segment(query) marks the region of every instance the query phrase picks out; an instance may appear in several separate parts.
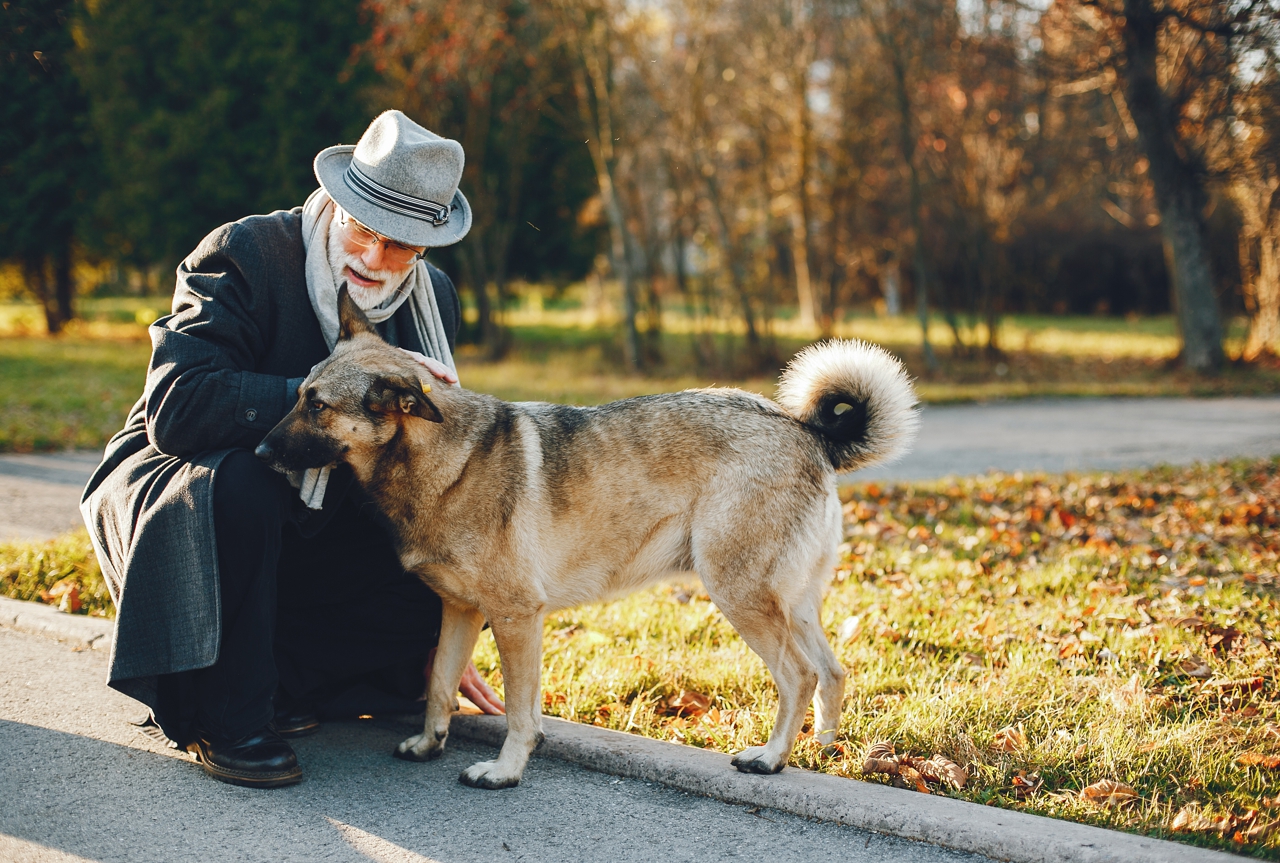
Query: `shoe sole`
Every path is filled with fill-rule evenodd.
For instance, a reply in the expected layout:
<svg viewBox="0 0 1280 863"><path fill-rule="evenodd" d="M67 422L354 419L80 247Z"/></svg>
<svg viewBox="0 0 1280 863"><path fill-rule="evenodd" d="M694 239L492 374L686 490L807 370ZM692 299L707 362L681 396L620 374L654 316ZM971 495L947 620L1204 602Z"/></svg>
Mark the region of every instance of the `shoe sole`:
<svg viewBox="0 0 1280 863"><path fill-rule="evenodd" d="M302 771L299 766L291 770L273 774L251 774L220 767L212 764L202 756L198 747L193 747L190 751L207 774L222 782L244 787L259 788L272 788L296 784L302 780Z"/></svg>
<svg viewBox="0 0 1280 863"><path fill-rule="evenodd" d="M308 736L317 732L321 728L321 723L317 721L312 723L284 728L277 727L276 732L281 738L292 739Z"/></svg>

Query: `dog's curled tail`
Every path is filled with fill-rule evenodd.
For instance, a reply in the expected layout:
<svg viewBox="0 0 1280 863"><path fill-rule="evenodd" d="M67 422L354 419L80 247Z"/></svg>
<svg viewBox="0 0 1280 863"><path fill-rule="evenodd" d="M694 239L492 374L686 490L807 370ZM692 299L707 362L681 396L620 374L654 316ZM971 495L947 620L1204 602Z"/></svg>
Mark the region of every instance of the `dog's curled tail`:
<svg viewBox="0 0 1280 863"><path fill-rule="evenodd" d="M919 425L916 394L906 370L900 361L880 347L858 340L834 340L809 346L796 355L781 376L776 400L788 414L818 432L836 471L847 471L898 458L907 452Z"/></svg>

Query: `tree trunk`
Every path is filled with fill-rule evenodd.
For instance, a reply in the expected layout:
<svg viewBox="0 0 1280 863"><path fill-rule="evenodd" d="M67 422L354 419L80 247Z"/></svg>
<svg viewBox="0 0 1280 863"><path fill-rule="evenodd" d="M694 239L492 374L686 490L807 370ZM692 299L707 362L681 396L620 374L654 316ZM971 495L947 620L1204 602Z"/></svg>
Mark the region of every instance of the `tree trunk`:
<svg viewBox="0 0 1280 863"><path fill-rule="evenodd" d="M587 143L596 173L598 188L610 230L610 261L612 269L622 284L624 300L624 356L628 370L639 371L644 362L637 325L638 305L634 271L630 256L628 230L619 201L613 175L613 142L614 132L611 114L610 85L605 59L599 55L607 49L601 43L609 38L603 31L606 25L597 19L588 27L580 27L574 35L578 43L581 62L572 64L575 94L583 127L591 137Z"/></svg>
<svg viewBox="0 0 1280 863"><path fill-rule="evenodd" d="M69 240L59 249L53 260L53 270L54 282L53 301L57 311L57 315L61 323L60 328L75 317L74 308L74 283L72 273L72 256Z"/></svg>
<svg viewBox="0 0 1280 863"><path fill-rule="evenodd" d="M802 31L803 48L796 60L793 96L796 111L793 141L797 161L795 178L796 204L792 214L790 250L793 264L799 310L798 321L807 331L815 328L819 317L818 300L811 275L809 239L808 234L812 208L808 190L813 131L808 102L808 86L809 68L813 53L813 38L806 25L803 3L796 2L795 23Z"/></svg>
<svg viewBox="0 0 1280 863"><path fill-rule="evenodd" d="M1160 87L1157 75L1160 19L1149 0L1125 0L1124 39L1126 50L1124 92L1146 156L1165 238L1172 253L1172 279L1183 346L1182 362L1188 369L1201 373L1214 373L1222 366L1222 326L1210 268L1204 210L1207 199L1201 174L1179 151L1174 109Z"/></svg>
<svg viewBox="0 0 1280 863"><path fill-rule="evenodd" d="M928 273L923 245L922 190L915 158L916 140L914 133L913 114L906 78L905 61L896 45L889 46L899 114L899 152L909 173L909 215L913 236L912 258L917 317L921 330L922 350L927 371L938 371L939 365L929 339ZM892 35L882 37L882 43L891 40Z"/></svg>
<svg viewBox="0 0 1280 863"><path fill-rule="evenodd" d="M31 256L23 260L23 273L27 288L41 304L45 316L47 330L50 335L56 335L61 331L63 323L56 300L50 288L47 273L47 260L42 256Z"/></svg>
<svg viewBox="0 0 1280 863"><path fill-rule="evenodd" d="M1274 355L1280 343L1280 220L1272 218L1259 239L1259 256L1257 269L1250 292L1253 304L1248 333L1241 358L1247 362L1253 362L1265 354Z"/></svg>

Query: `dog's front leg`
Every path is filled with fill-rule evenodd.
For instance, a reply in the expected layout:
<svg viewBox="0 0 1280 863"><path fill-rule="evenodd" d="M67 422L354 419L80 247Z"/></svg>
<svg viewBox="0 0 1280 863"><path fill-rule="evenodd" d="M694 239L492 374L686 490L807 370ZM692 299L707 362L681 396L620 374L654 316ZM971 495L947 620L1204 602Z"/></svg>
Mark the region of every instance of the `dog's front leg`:
<svg viewBox="0 0 1280 863"><path fill-rule="evenodd" d="M504 617L490 622L500 656L504 685L508 730L500 755L496 760L474 764L459 775L459 782L472 787L490 789L508 788L518 785L529 756L542 740L540 684L543 618L541 614L518 618Z"/></svg>
<svg viewBox="0 0 1280 863"><path fill-rule="evenodd" d="M427 761L441 756L448 733L449 723L456 704L456 696L462 675L472 656L477 638L485 620L478 610L456 606L445 600L443 604L440 636L428 688L424 732L404 740L392 754L398 758L415 761Z"/></svg>

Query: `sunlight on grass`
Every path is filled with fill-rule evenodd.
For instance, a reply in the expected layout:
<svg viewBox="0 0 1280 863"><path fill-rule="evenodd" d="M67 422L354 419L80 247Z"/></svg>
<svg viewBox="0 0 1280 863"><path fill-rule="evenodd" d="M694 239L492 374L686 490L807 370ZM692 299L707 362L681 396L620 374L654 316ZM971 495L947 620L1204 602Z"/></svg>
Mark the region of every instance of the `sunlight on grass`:
<svg viewBox="0 0 1280 863"><path fill-rule="evenodd" d="M884 740L920 757L941 753L967 769L971 782L951 796L1280 859L1280 829L1245 835L1280 819L1280 771L1240 763L1243 754L1280 752L1275 630L1280 624L1280 578L1276 529L1280 524L1280 461L1118 476L1013 478L998 476L951 485L855 486L846 507L849 535L824 611L824 625L851 677L836 752L824 754L811 739L801 740L792 764L860 779L863 755L872 743ZM726 752L762 742L769 732L777 700L770 677L695 581L662 587L616 602L556 614L547 620L544 711L554 716ZM1140 795L1132 804L1108 808L1087 803L1079 791L1102 778L1127 783ZM1216 827L1175 834L1170 825L1187 806ZM501 679L492 638L484 639L477 661L496 683ZM680 710L671 700L687 690L710 697L710 710ZM1012 781L1018 774L1044 783L1024 801Z"/></svg>
<svg viewBox="0 0 1280 863"><path fill-rule="evenodd" d="M1025 397L1262 395L1280 393L1280 367L1231 365L1212 377L1189 374L1168 364L1177 344L1170 318L1138 319L1010 316L1002 328L1003 356L951 350L951 330L935 320L934 335L943 369L926 373L913 319L852 315L837 327L837 335L885 343L917 378L917 393L923 402L935 404ZM464 386L514 401L535 400L588 405L634 396L705 386L735 386L772 397L781 367L818 334L802 332L786 318L774 322L774 359L765 370L752 363L732 321L700 321L695 334L692 318L673 309L667 313L667 331L648 345L655 355L643 374L625 372L620 331L610 316L599 317L574 301L535 303L527 300L504 313L512 348L496 361L475 345L460 345L455 355ZM81 299L82 320L73 321L61 337L45 337L38 308L28 302L0 305L0 452L101 447L120 426L128 408L141 392L149 350L146 326L168 306L158 297Z"/></svg>

